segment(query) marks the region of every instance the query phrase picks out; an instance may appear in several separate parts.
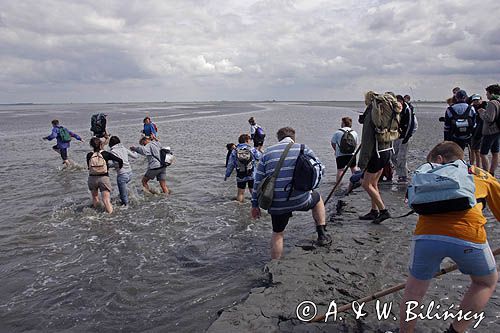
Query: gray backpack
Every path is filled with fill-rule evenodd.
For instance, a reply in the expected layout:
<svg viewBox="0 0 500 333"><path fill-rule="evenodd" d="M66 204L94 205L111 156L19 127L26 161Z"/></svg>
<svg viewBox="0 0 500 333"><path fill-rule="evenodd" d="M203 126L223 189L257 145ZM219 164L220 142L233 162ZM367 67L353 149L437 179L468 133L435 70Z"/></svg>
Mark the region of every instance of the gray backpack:
<svg viewBox="0 0 500 333"><path fill-rule="evenodd" d="M248 174L252 172L253 168L253 155L250 147L244 146L246 147L243 147L237 148L236 153L236 158L237 166L236 168L238 172Z"/></svg>

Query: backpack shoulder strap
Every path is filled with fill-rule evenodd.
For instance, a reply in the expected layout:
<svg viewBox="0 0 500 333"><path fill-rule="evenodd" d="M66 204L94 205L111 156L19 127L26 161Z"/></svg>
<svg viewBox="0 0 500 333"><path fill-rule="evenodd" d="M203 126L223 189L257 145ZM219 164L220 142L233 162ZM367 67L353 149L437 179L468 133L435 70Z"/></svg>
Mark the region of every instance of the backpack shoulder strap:
<svg viewBox="0 0 500 333"><path fill-rule="evenodd" d="M463 115L467 118L467 116L468 118L471 111L472 107L473 106L469 105Z"/></svg>
<svg viewBox="0 0 500 333"><path fill-rule="evenodd" d="M160 158L156 157L153 153L151 146L150 148L150 152L151 156L160 162L161 165L161 161ZM161 148L160 149L161 151Z"/></svg>
<svg viewBox="0 0 500 333"><path fill-rule="evenodd" d="M457 117L458 119L458 115L457 113L453 108L452 106L449 106L448 109L450 112L452 116L452 118L456 119Z"/></svg>
<svg viewBox="0 0 500 333"><path fill-rule="evenodd" d="M280 170L282 167L285 159L291 147L293 146L294 142L290 142L286 147L282 154L281 155L280 159L276 167L272 176L273 178L277 178L278 175Z"/></svg>

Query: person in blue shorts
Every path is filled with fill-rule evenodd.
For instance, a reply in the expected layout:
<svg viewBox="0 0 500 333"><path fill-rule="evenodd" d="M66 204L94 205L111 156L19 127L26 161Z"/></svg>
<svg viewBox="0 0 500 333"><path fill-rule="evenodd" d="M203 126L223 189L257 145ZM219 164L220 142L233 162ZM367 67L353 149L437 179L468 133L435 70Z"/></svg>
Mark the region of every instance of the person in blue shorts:
<svg viewBox="0 0 500 333"><path fill-rule="evenodd" d="M440 264L445 257L449 257L455 262L462 273L470 276L471 284L469 288L465 293L460 306L462 312L478 313L484 309L495 289L498 279L495 259L489 246L485 229L486 219L482 212L486 203L498 222L500 218L500 183L486 171L473 166L468 171L473 177L475 188L476 205L466 210L445 212L432 214L420 214L418 220L412 241L409 268L409 274L400 308L400 332L413 332L416 322L407 318L407 305L410 300L420 304L435 274L440 270ZM432 163L445 164L464 159L464 152L456 142L444 141L432 149L428 155L427 161ZM446 332L465 332L471 321L455 319ZM412 311L417 312L421 304Z"/></svg>

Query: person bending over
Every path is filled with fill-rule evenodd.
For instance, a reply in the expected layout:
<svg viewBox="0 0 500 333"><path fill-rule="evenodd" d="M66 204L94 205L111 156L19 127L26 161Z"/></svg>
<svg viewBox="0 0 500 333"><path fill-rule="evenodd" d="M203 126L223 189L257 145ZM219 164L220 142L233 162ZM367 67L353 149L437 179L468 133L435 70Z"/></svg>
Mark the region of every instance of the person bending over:
<svg viewBox="0 0 500 333"><path fill-rule="evenodd" d="M428 214L420 214L418 220L412 241L412 251L410 255L409 274L400 308L400 332L413 332L416 320L406 321L407 302L412 301L421 302L427 291L433 277L440 269L440 264L445 257L449 257L455 262L462 273L470 276L471 283L460 304L460 309L464 314L469 311L477 313L483 310L495 289L498 278L495 259L489 246L485 229L486 219L482 212L486 203L498 221L500 217L500 184L496 179L481 169L473 166L468 168L468 174L473 176L475 191L472 195L476 197L477 203L473 207L465 210ZM433 148L426 157L429 163L445 164L464 159L464 152L458 144L450 141L444 141ZM455 320L446 332L464 332L471 322L464 320L460 321Z"/></svg>

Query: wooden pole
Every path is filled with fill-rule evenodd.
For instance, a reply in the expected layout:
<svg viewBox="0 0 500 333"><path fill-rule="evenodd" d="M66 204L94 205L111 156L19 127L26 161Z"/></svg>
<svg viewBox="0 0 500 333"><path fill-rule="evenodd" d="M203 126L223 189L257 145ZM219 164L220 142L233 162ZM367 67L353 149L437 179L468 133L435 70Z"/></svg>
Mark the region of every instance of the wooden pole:
<svg viewBox="0 0 500 333"><path fill-rule="evenodd" d="M337 188L338 186L341 182L346 172L350 165L354 160L361 147L361 142L351 158L347 164L344 168L341 177L335 185L328 196L324 202L325 206L332 196L334 192Z"/></svg>
<svg viewBox="0 0 500 333"><path fill-rule="evenodd" d="M340 307L337 309L337 313L346 312L352 309L352 304L355 302L360 303L364 303L372 301L405 288L406 283L402 283L391 287L362 298ZM459 267L455 264L440 270L434 277L438 277L453 271ZM325 315L320 315L322 316L317 316L309 322L317 322L325 320ZM498 248L492 252L494 256L500 255L500 248Z"/></svg>

